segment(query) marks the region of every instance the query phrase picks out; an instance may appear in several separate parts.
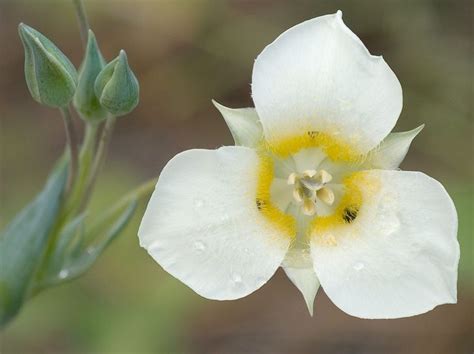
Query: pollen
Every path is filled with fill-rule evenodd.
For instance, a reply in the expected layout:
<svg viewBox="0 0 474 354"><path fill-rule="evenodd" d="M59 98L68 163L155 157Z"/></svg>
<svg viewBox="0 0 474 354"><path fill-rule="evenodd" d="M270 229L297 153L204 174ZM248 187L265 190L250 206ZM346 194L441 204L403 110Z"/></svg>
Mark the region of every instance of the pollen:
<svg viewBox="0 0 474 354"><path fill-rule="evenodd" d="M296 221L294 217L285 213L273 204L271 200L270 190L274 176L274 167L272 159L268 155L263 152L259 152L259 166L256 197L256 207L263 216L287 235L292 238L296 238Z"/></svg>
<svg viewBox="0 0 474 354"><path fill-rule="evenodd" d="M296 153L302 149L309 148L321 148L331 160L336 161L355 162L359 162L364 159L364 155L359 152L353 145L343 141L339 138L337 136L312 130L307 130L305 134L301 135L288 137L274 141L266 142L266 148L280 158L285 158Z"/></svg>

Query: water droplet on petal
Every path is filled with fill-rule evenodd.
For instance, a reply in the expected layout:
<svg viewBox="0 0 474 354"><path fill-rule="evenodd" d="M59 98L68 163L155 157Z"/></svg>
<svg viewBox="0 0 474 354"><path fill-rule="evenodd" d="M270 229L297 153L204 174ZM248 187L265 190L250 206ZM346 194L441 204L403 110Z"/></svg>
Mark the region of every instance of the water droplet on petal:
<svg viewBox="0 0 474 354"><path fill-rule="evenodd" d="M69 273L69 271L67 270L61 270L59 274L59 278L62 279L64 279L68 277Z"/></svg>
<svg viewBox="0 0 474 354"><path fill-rule="evenodd" d="M194 207L196 208L200 208L204 205L204 201L201 199L195 199L194 202Z"/></svg>
<svg viewBox="0 0 474 354"><path fill-rule="evenodd" d="M242 278L240 274L236 273L233 273L232 276L232 282L233 280L234 284L238 284L242 282Z"/></svg>
<svg viewBox="0 0 474 354"><path fill-rule="evenodd" d="M204 242L200 241L195 241L194 244L194 248L199 252L203 252L206 248L206 246Z"/></svg>
<svg viewBox="0 0 474 354"><path fill-rule="evenodd" d="M364 263L360 262L356 262L358 263L354 264L353 269L357 271L361 271L365 267Z"/></svg>

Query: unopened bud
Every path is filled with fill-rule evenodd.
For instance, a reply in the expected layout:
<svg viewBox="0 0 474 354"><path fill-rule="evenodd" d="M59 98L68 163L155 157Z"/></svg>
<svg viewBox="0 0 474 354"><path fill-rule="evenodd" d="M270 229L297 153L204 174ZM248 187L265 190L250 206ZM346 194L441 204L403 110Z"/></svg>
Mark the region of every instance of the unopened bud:
<svg viewBox="0 0 474 354"><path fill-rule="evenodd" d="M107 112L101 105L95 93L94 87L97 76L106 64L98 46L94 33L89 29L88 41L85 55L79 71L79 76L77 89L74 98L74 105L82 118L88 121L100 121L107 117Z"/></svg>
<svg viewBox="0 0 474 354"><path fill-rule="evenodd" d="M69 104L75 92L77 84L77 72L73 65L69 60L52 42L39 32L32 28L24 24L19 24L19 34L23 44L25 53L25 78L30 92L33 98L39 103L53 107L64 107Z"/></svg>
<svg viewBox="0 0 474 354"><path fill-rule="evenodd" d="M101 105L109 112L115 116L122 116L132 111L137 106L139 99L139 83L128 64L127 57L125 51L121 50L119 56L105 66L96 78L95 85L95 91L96 95L99 99Z"/></svg>

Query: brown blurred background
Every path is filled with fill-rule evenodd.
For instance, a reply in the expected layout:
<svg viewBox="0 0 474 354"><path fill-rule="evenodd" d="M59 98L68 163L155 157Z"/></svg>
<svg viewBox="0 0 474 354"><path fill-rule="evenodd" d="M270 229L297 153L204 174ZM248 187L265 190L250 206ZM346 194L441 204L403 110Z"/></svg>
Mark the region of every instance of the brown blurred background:
<svg viewBox="0 0 474 354"><path fill-rule="evenodd" d="M458 304L440 306L428 314L400 320L362 320L348 316L336 308L320 289L316 300L314 318L309 317L302 297L280 271L259 291L241 300L229 302L206 301L163 271L138 245L136 234L139 217L106 252L96 265L80 280L44 292L27 304L19 316L2 335L1 352L9 353L472 353L474 349L473 316L474 312L473 259L473 63L473 1L423 0L301 1L205 1L85 0L90 20L105 57L110 60L123 48L141 84L141 103L135 111L118 122L107 163L101 176L94 207L100 211L134 186L158 174L166 162L177 152L194 147L212 148L233 143L223 121L210 102L211 97L230 107L251 106L250 81L253 62L258 53L282 31L304 20L341 9L346 23L363 41L373 54L382 54L399 78L404 91L404 108L396 130L409 130L425 122L426 127L416 139L402 169L420 170L441 181L455 200L460 220L461 259ZM77 23L70 0L0 0L1 226L41 188L48 171L64 146L63 126L58 112L38 105L30 97L23 79L23 52L17 33L18 22L24 22L42 32L57 44L76 66L80 64L82 52Z"/></svg>

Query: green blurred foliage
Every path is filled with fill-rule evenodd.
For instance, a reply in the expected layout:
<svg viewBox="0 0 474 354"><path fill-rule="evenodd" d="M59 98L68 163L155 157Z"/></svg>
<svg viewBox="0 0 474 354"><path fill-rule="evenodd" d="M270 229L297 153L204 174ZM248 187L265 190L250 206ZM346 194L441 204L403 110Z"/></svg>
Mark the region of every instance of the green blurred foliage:
<svg viewBox="0 0 474 354"><path fill-rule="evenodd" d="M139 216L87 274L79 280L43 293L30 302L11 326L3 333L2 353L84 352L135 353L196 352L303 352L338 353L342 352L439 353L470 352L474 348L471 318L474 297L472 249L474 180L473 141L472 1L420 0L253 1L176 1L85 0L91 23L105 58L110 61L121 48L125 49L141 85L141 103L128 119L120 120L113 138L109 161L99 182L95 208L101 210L141 181L157 175L166 162L177 152L194 147L212 148L232 143L232 138L211 102L211 97L230 107L251 106L250 83L253 60L263 48L285 29L304 20L341 9L346 23L363 41L373 54L382 54L399 78L404 91L404 109L395 131L409 130L425 122L426 127L415 140L402 168L408 170L420 170L441 181L453 197L459 213L461 253L459 304L440 307L425 315L395 321L365 321L351 318L338 310L321 292L316 301L314 319L307 316L303 299L280 272L262 290L242 300L231 302L211 302L203 299L163 271L138 245L136 234ZM79 66L82 55L73 7L68 1L7 0L0 2L0 70L1 166L1 205L2 225L38 191L64 144L61 120L57 112L37 105L30 98L23 79L22 48L15 31L19 22L29 23L53 40Z"/></svg>

